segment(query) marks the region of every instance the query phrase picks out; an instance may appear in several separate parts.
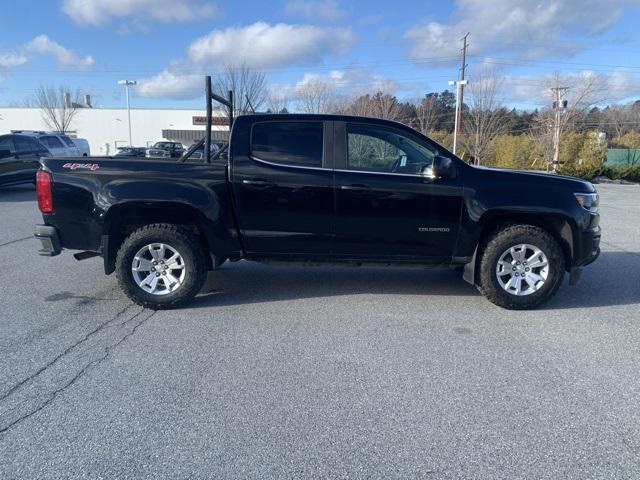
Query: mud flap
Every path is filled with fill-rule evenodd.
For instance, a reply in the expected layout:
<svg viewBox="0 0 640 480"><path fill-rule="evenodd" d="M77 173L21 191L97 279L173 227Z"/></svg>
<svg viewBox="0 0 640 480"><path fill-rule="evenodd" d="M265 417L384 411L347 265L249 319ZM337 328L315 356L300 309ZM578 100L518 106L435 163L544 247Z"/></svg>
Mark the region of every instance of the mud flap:
<svg viewBox="0 0 640 480"><path fill-rule="evenodd" d="M475 273L477 253L477 246L476 248L470 262L465 264L463 270L463 280L472 285L475 285Z"/></svg>

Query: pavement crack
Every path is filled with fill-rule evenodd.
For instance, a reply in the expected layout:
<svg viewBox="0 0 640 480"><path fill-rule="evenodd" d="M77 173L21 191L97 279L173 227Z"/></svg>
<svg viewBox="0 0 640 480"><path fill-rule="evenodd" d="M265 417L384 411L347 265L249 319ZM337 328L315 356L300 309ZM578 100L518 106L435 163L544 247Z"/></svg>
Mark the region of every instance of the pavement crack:
<svg viewBox="0 0 640 480"><path fill-rule="evenodd" d="M33 235L30 235L30 236L14 240L0 244L0 248L1 247L9 245L23 241L33 238L34 238Z"/></svg>
<svg viewBox="0 0 640 480"><path fill-rule="evenodd" d="M0 402L4 400L28 382L40 375L55 364L61 359L66 356L76 348L104 329L109 328L109 324L120 317L135 304L131 303L117 313L106 321L100 324L94 329L68 347L62 352L31 374L16 384L0 396ZM143 310L142 310L124 322L125 323L140 314Z"/></svg>
<svg viewBox="0 0 640 480"><path fill-rule="evenodd" d="M156 311L152 311L149 315L145 316L134 325L131 331L122 336L120 339L113 343L103 347L103 354L98 358L89 362L85 365L68 381L49 394L46 399L37 406L25 412L4 426L0 426L0 435L6 432L16 425L26 420L40 412L49 405L60 395L64 393L67 389L71 387L91 369L100 364L109 358L114 350L132 336L134 335L141 326L155 315ZM118 325L124 326L141 316L141 314L148 311L144 309ZM127 309L125 309L118 314L120 315ZM75 345L82 343L82 340Z"/></svg>

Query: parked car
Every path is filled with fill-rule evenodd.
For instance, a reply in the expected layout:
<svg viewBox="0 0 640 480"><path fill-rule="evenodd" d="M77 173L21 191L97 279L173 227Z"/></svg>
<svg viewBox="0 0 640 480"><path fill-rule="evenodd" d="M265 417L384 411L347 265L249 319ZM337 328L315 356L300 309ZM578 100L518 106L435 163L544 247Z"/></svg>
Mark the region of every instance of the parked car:
<svg viewBox="0 0 640 480"><path fill-rule="evenodd" d="M155 143L153 147L146 149L146 157L149 158L161 157L180 158L183 154L185 150L182 144L178 142L161 141Z"/></svg>
<svg viewBox="0 0 640 480"><path fill-rule="evenodd" d="M36 189L45 224L35 227L44 255L58 255L63 248L82 251L76 258L102 255L106 275L115 271L121 288L134 302L153 309L170 308L188 301L200 291L208 272L224 261L243 259L269 263L277 262L369 264L462 268L464 279L475 286L493 303L509 309L529 309L544 303L557 292L567 271L573 285L584 267L599 257L600 230L597 192L591 183L575 178L541 173L482 168L468 165L445 148L401 123L349 115L239 115L233 125L228 153L197 163L157 159L144 162L89 157L84 164L70 164L68 160L43 158Z"/></svg>
<svg viewBox="0 0 640 480"><path fill-rule="evenodd" d="M50 154L46 147L36 139L28 136L14 134L0 135L0 185L9 185L27 183L34 183L36 172L40 166L39 162L40 158L50 156Z"/></svg>
<svg viewBox="0 0 640 480"><path fill-rule="evenodd" d="M11 133L13 133L35 137L37 139L46 146L49 151L53 156L66 157L77 157L82 155L69 136L65 134L57 132L34 131L30 130L12 130Z"/></svg>
<svg viewBox="0 0 640 480"><path fill-rule="evenodd" d="M202 142L198 142L198 146L193 150L193 153L188 158L193 161L202 160L204 157L204 146ZM215 155L220 149L223 145L222 143L218 143L212 142L210 148L211 155ZM188 152L185 152L185 156L186 154Z"/></svg>
<svg viewBox="0 0 640 480"><path fill-rule="evenodd" d="M115 157L132 157L145 158L146 148L142 147L119 147Z"/></svg>
<svg viewBox="0 0 640 480"><path fill-rule="evenodd" d="M74 137L69 137L70 139L76 147L78 149L80 156L90 156L90 147L88 142L86 139Z"/></svg>

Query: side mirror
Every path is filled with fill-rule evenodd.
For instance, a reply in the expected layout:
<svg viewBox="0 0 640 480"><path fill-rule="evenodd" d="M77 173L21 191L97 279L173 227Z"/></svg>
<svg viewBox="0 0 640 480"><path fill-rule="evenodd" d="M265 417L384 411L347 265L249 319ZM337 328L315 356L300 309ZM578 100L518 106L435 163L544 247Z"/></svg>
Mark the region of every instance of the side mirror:
<svg viewBox="0 0 640 480"><path fill-rule="evenodd" d="M448 179L455 178L456 174L456 170L455 165L452 159L448 157L438 155L434 157L433 166L433 178L442 179Z"/></svg>
<svg viewBox="0 0 640 480"><path fill-rule="evenodd" d="M11 155L11 151L9 150L0 150L0 158L4 158L12 156Z"/></svg>

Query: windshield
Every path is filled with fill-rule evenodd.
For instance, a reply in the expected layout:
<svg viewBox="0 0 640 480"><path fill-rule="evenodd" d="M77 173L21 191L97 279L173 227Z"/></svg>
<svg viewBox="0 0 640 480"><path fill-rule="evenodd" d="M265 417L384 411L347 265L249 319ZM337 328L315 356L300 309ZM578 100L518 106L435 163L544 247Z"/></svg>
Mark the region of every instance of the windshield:
<svg viewBox="0 0 640 480"><path fill-rule="evenodd" d="M154 148L171 148L175 146L175 144L171 142L158 142L154 144Z"/></svg>

